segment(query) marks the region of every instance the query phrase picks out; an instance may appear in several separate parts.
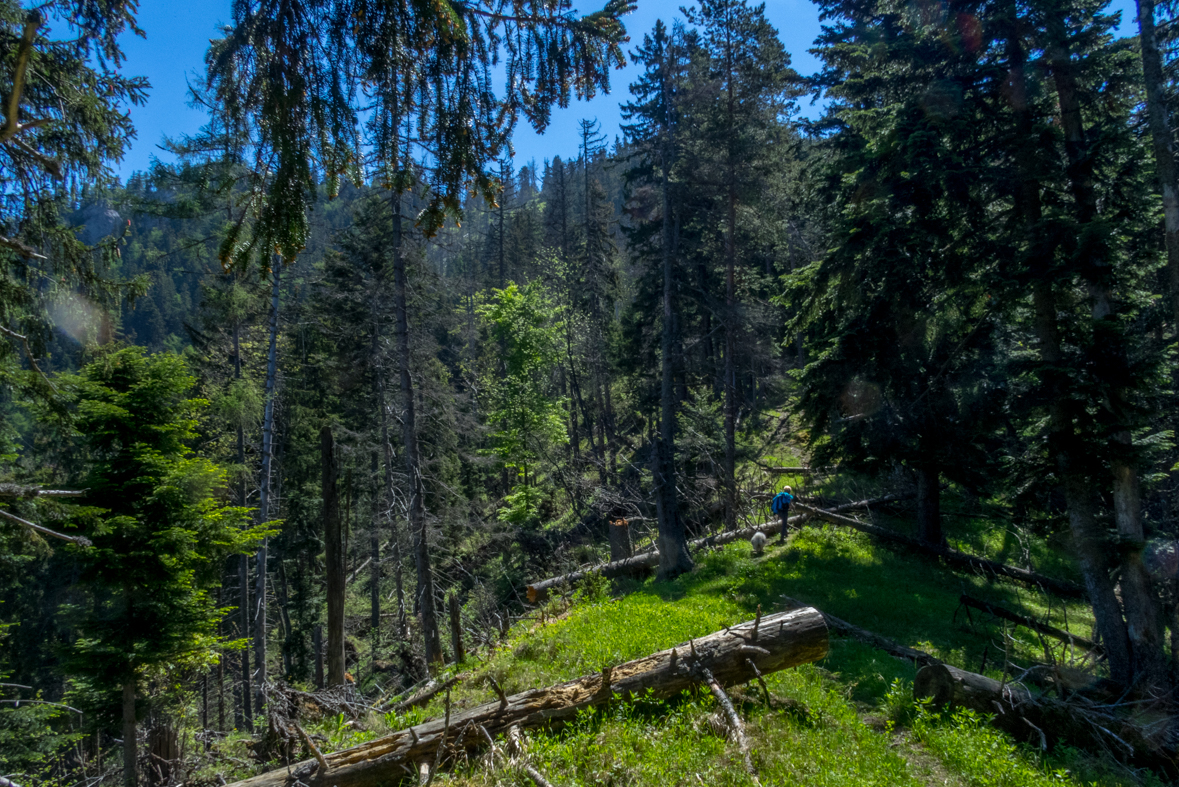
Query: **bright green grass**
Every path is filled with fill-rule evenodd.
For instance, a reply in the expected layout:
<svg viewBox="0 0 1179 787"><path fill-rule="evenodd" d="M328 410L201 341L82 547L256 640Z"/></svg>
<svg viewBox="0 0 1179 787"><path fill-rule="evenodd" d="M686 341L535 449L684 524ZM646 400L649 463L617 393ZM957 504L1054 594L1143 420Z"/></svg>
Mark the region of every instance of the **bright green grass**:
<svg viewBox="0 0 1179 787"><path fill-rule="evenodd" d="M984 648L998 659L999 627L953 619L961 591L1043 615L1045 602L1028 589L949 571L933 562L883 549L859 533L827 527L802 529L788 543L754 559L746 542L698 557L697 570L670 583L624 581L611 592L604 582L588 590L563 616L560 601L550 603L544 619L520 623L495 653L467 665L472 675L452 693L453 706L464 707L493 699L488 674L509 692L560 682L677 644L753 617L759 604L765 614L780 609L783 594L956 664L976 670ZM1136 783L1105 772L1090 758L1067 750L1047 764L1037 754L986 725L957 718L909 717L913 728L906 744L882 721L872 727L864 720L888 715L898 684L909 697L913 667L853 641L832 637L830 655L820 663L768 676L775 707L767 707L753 690L733 690L747 724L762 785L893 785L952 784L991 787ZM621 704L589 714L560 732L534 732L530 757L554 783L572 785L748 785L736 745L718 733L713 700L705 693L668 702ZM453 779L467 786L529 783L510 767L483 762L458 764ZM1016 639L1015 660L1042 657L1037 643ZM1078 604L1067 608L1069 623L1088 622L1086 611ZM441 715L444 701L439 697L420 716ZM620 588L630 591L615 601L606 597ZM1053 601L1059 623L1064 607ZM384 719L390 728L403 720Z"/></svg>

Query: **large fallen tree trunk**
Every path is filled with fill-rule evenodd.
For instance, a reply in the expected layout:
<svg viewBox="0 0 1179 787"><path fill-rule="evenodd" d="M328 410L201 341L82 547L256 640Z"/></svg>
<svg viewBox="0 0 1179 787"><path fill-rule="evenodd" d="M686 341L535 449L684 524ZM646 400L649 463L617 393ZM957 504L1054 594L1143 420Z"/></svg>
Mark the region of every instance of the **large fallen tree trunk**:
<svg viewBox="0 0 1179 787"><path fill-rule="evenodd" d="M528 602L534 603L542 602L553 588L561 586L572 586L592 575L599 574L608 578L631 575L645 572L659 566L659 550L652 550L621 560L597 564L569 573L529 584L526 588ZM756 533L761 532L770 536L780 531L780 521L773 520L744 529L724 532L689 541L689 550L719 547L737 540L750 539ZM911 498L914 494L890 494L883 497L844 504L827 510L836 513L879 505ZM795 527L815 515L809 511L787 519Z"/></svg>
<svg viewBox="0 0 1179 787"><path fill-rule="evenodd" d="M1139 706L1137 713L1123 715L1112 706L1096 704L1079 696L1063 701L1033 693L1023 685L1016 683L1002 683L991 678L944 664L936 664L920 669L914 682L914 695L917 700L929 699L938 707L964 707L992 716L995 726L1044 748L1063 742L1093 751L1106 750L1121 762L1158 769L1172 776L1178 774L1176 751L1167 744L1171 727L1168 716Z"/></svg>
<svg viewBox="0 0 1179 787"><path fill-rule="evenodd" d="M1104 653L1101 645L1090 640L1036 620L1030 617L1017 613L999 605L982 600L974 598L966 594L960 594L960 603L964 606L980 610L999 618L1004 619L1075 646L1079 646L1089 651L1099 654Z"/></svg>
<svg viewBox="0 0 1179 787"><path fill-rule="evenodd" d="M882 540L900 544L913 551L937 557L950 565L984 572L1016 580L1065 598L1085 598L1087 593L1081 585L972 555L958 550L929 543L880 527L842 516L831 510L822 510L796 502L795 506L833 524L848 526Z"/></svg>
<svg viewBox="0 0 1179 787"><path fill-rule="evenodd" d="M418 776L418 763L434 763L440 744L460 751L486 745L485 730L492 737L505 733L514 725L524 728L558 725L575 718L580 710L621 698L639 697L670 698L702 681L701 668L707 669L722 686L747 682L758 675L822 659L828 651L827 628L821 614L812 607L766 616L696 640L565 683L508 696L450 716L448 725L437 719L325 757L326 769L313 759L241 781L232 787L288 787L300 782L311 787L370 787Z"/></svg>

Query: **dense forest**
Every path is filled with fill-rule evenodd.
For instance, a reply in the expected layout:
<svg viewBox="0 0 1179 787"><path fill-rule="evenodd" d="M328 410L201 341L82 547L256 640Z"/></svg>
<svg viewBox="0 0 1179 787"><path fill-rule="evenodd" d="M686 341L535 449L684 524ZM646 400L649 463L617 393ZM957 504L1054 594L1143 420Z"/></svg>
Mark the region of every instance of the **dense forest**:
<svg viewBox="0 0 1179 787"><path fill-rule="evenodd" d="M710 575L721 535L778 523L766 502L792 477L799 511L888 494L881 520L941 560L970 551L1079 584L1078 616L1099 659L1084 669L1156 727L1159 756L1179 763L1173 720L1179 707L1179 354L1179 36L1173 3L1139 0L1132 38L1101 0L820 0L819 73L799 75L763 8L742 0L697 0L675 21L627 31L628 0L582 16L565 0L238 2L191 98L208 116L199 133L169 140L170 159L122 182L113 176L148 85L123 69L119 38L137 31L131 0L1 2L0 258L0 785L226 784L180 763L247 739L252 762L225 766L241 778L351 743L342 720L326 738L283 727L294 695L375 708L454 671L534 619L562 612L526 594L528 584L646 552L649 579L610 569L562 592L562 605ZM521 122L543 132L553 107L607 90L611 69L631 60L643 69L621 101L623 135L610 141L589 117L543 161L518 162L510 138ZM993 523L1001 551L966 536L976 521ZM987 653L1007 682L1002 643ZM798 106L816 98L821 111L807 120Z"/></svg>

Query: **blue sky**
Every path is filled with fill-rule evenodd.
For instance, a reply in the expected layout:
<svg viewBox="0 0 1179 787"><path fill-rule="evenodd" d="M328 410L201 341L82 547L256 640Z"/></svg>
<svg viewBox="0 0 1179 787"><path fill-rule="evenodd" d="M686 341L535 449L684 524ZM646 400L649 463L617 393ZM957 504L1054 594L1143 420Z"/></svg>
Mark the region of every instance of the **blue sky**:
<svg viewBox="0 0 1179 787"><path fill-rule="evenodd" d="M158 146L163 137L195 132L205 121L204 113L187 106L187 81L201 81L204 70L204 56L210 38L216 37L218 27L231 21L230 0L147 0L141 4L138 19L147 39L126 35L122 42L127 55L125 73L148 76L152 86L147 104L130 110L139 135L118 170L124 179L134 171L147 169L153 155L169 158ZM619 103L629 98L627 87L639 72L638 66L630 65L612 73L611 94L600 94L589 102L574 102L567 108L554 110L551 124L543 136L522 125L514 138L518 163L577 153L577 122L583 118L597 118L610 141L619 133ZM778 31L797 71L813 74L819 62L807 51L820 31L817 8L810 0L766 0L766 15ZM625 20L634 46L660 17L667 23L680 16L676 0L638 0L638 9ZM1122 31L1126 36L1135 33L1134 0L1113 0L1112 10L1122 10ZM586 2L582 11L596 10L602 3ZM814 113L807 99L803 107L805 115Z"/></svg>

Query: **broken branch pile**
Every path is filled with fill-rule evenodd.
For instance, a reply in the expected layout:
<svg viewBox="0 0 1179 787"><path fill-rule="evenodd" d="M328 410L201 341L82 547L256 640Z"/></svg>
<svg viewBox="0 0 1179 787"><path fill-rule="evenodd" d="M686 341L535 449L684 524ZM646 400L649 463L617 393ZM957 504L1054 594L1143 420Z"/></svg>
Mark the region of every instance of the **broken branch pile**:
<svg viewBox="0 0 1179 787"><path fill-rule="evenodd" d="M820 612L809 607L759 618L688 643L561 684L508 696L447 717L447 723L437 719L325 757L326 769L314 759L238 782L232 787L286 787L301 782L312 787L368 787L418 776L418 765L437 761L440 746L463 750L486 745L487 737L506 733L513 725L525 728L558 725L574 718L580 710L616 699L637 697L670 698L699 683L704 669L722 686L747 682L763 674L819 660L828 652L827 628Z"/></svg>

